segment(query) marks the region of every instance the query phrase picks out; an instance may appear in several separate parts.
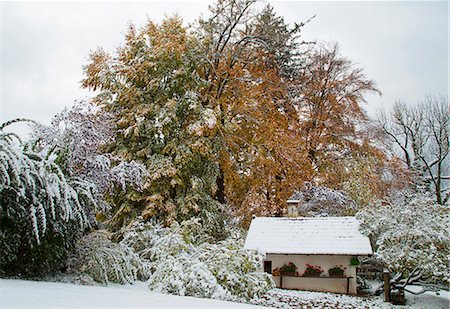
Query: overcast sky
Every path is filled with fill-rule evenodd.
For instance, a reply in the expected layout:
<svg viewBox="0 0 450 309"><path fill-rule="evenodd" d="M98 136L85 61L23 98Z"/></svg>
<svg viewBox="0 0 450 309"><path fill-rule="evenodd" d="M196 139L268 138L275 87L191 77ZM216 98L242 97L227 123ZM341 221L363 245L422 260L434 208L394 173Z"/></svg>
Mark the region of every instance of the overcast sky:
<svg viewBox="0 0 450 309"><path fill-rule="evenodd" d="M191 23L202 13L207 14L207 7L210 1L192 2L153 1L144 2L1 2L1 87L0 122L19 117L24 117L50 124L51 118L65 107L73 104L74 100L89 97L89 92L80 88L80 81L83 77L82 66L86 65L89 52L100 46L111 52L123 42L123 37L129 22L141 26L148 18L158 22L166 15L179 14L187 23ZM367 78L374 79L384 96L369 96L366 108L371 116L380 107L387 108L397 100L403 100L413 105L427 94L448 94L449 57L448 52L448 23L449 9L447 1L435 2L364 2L330 2L278 1L272 3L276 11L290 23L304 21L316 14L316 19L304 27L303 36L304 40L335 41L341 45L342 53L363 68Z"/></svg>

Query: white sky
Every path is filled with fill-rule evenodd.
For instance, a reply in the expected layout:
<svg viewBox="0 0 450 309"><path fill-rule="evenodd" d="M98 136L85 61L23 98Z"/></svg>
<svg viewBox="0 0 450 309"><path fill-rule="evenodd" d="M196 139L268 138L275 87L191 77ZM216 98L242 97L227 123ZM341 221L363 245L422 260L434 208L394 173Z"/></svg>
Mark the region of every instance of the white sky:
<svg viewBox="0 0 450 309"><path fill-rule="evenodd" d="M1 40L0 123L20 116L46 123L66 106L72 105L75 99L85 98L89 92L80 88L80 81L83 77L82 66L86 65L89 52L100 46L111 52L122 43L128 22L141 26L148 18L158 22L166 15L177 13L188 23L192 22L202 13L207 14L207 7L212 1L192 1L106 2L1 2ZM448 94L448 23L449 9L447 1L435 2L368 2L364 1L350 2L332 2L278 1L272 3L278 13L289 23L304 21L316 14L315 19L304 28L303 36L305 40L338 41L341 46L342 53L363 68L366 76L375 81L382 92L383 97L369 96L366 108L371 116L380 107L387 108L399 99L414 104L428 94Z"/></svg>

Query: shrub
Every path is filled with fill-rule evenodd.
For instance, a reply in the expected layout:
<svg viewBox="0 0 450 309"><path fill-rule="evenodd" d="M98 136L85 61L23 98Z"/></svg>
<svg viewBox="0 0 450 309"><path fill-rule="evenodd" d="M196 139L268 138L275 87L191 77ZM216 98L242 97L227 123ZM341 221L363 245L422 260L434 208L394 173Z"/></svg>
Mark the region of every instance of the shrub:
<svg viewBox="0 0 450 309"><path fill-rule="evenodd" d="M360 262L358 258L356 257L352 257L350 263L351 266L359 266L360 264Z"/></svg>
<svg viewBox="0 0 450 309"><path fill-rule="evenodd" d="M187 256L171 257L163 261L149 279L148 283L150 288L154 291L184 296L186 295L190 296L223 299L229 299L231 296L230 292L226 291L217 281L215 277L204 263L201 263L197 260L192 260Z"/></svg>
<svg viewBox="0 0 450 309"><path fill-rule="evenodd" d="M233 300L247 300L262 295L268 290L274 287L273 281L269 275L257 271L258 267L262 261L262 256L255 252L242 249L242 237L235 231L228 231L229 237L225 240L215 243L207 243L208 236L202 236L196 232L202 228L199 219L194 218L180 224L176 223L169 228L163 227L155 222L144 222L140 220L136 221L125 233L121 243L131 247L142 259L146 259L149 263L152 273L148 282L151 290L170 294Z"/></svg>
<svg viewBox="0 0 450 309"><path fill-rule="evenodd" d="M401 196L386 203L379 203L358 213L357 218L362 222L361 231L371 239L375 252L374 256L393 272L400 272L406 275L415 268L419 266L428 282L448 284L450 280L448 269L449 244L447 231L449 214L447 206L436 204L430 197L418 195Z"/></svg>
<svg viewBox="0 0 450 309"><path fill-rule="evenodd" d="M132 283L139 279L144 280L148 278L149 272L149 267L147 262L143 260L129 247L121 243L115 243L110 240L110 235L105 231L96 231L84 237L77 242L74 253L71 258L71 270L92 277L92 279L103 284L116 283L126 284L127 283Z"/></svg>
<svg viewBox="0 0 450 309"><path fill-rule="evenodd" d="M95 187L90 184L79 179L66 177L58 166L49 156L45 157L23 146L19 139L15 139L13 134L2 132L4 125L0 127L0 245L2 249L0 256L0 275L7 276L40 276L64 267L67 252L72 248L77 237L81 236L84 229L89 226L87 211L88 207L94 207L96 203L93 197Z"/></svg>

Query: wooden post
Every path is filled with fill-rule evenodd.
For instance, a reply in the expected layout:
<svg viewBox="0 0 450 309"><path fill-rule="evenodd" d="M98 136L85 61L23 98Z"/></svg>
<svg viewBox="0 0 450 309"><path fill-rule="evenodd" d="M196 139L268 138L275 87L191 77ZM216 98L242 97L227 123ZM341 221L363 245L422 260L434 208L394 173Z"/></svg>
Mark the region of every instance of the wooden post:
<svg viewBox="0 0 450 309"><path fill-rule="evenodd" d="M349 291L350 279L354 277L347 277L347 294L349 294Z"/></svg>
<svg viewBox="0 0 450 309"><path fill-rule="evenodd" d="M282 274L280 274L280 289L282 289L282 278L283 278Z"/></svg>
<svg viewBox="0 0 450 309"><path fill-rule="evenodd" d="M386 302L390 302L390 273L388 269L384 269L383 273L384 291L384 301Z"/></svg>

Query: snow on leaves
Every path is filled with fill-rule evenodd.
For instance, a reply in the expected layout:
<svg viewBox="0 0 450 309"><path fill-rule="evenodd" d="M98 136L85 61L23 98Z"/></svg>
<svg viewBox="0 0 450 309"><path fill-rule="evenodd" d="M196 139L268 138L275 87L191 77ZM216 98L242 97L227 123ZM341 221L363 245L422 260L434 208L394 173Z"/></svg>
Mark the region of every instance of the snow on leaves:
<svg viewBox="0 0 450 309"><path fill-rule="evenodd" d="M257 252L242 249L242 242L235 236L231 236L227 239L213 244L206 241L211 238L200 232L202 228L199 220L194 218L179 224L175 223L169 228L164 228L155 223L138 221L134 223L124 236L122 243L132 247L140 257L150 262L152 273L148 282L150 289L163 293L230 300L247 300L261 295L273 287L273 282L267 274L256 272L262 258Z"/></svg>
<svg viewBox="0 0 450 309"><path fill-rule="evenodd" d="M25 150L18 142L12 140L8 135L0 132L0 193L3 199L3 205L0 216L9 220L16 221L29 220L33 237L36 243L40 245L40 238L46 231L48 221L77 222L81 229L89 225L85 209L86 205L94 206L96 202L93 196L95 189L90 183L76 178L66 178L58 165L51 160L33 152Z"/></svg>
<svg viewBox="0 0 450 309"><path fill-rule="evenodd" d="M89 275L96 281L104 284L115 283L119 283L123 284L132 283L138 280L147 279L148 273L148 263L140 258L132 249L120 243L115 243L110 240L110 235L105 231L96 231L79 240L76 245L75 252L70 259L71 263L71 271Z"/></svg>
<svg viewBox="0 0 450 309"><path fill-rule="evenodd" d="M292 196L291 199L301 200L298 210L301 216L346 216L354 213L357 208L356 204L348 195L341 191L332 189L322 186L315 186L308 182L305 182L303 189Z"/></svg>
<svg viewBox="0 0 450 309"><path fill-rule="evenodd" d="M144 165L134 161L126 162L119 157L101 153L101 149L114 140L113 136L111 115L104 112L99 113L97 107L89 102L80 101L75 103L71 109L65 109L59 114L55 116L50 126L39 124L33 125L32 142L39 148L41 153L53 156L66 174L84 179L94 184L97 189L97 199L117 185L123 190L128 186L132 187L138 190L142 190L147 171Z"/></svg>
<svg viewBox="0 0 450 309"><path fill-rule="evenodd" d="M403 192L404 196L398 197L387 203L379 203L358 213L357 218L364 223L361 226L362 232L371 238L376 247L375 257L384 262L391 271L396 272L408 273L418 266L422 268L424 276L432 283L448 283L450 279L447 266L447 259L449 252L448 230L449 218L449 213L447 208L434 202L432 198L426 196L414 195L409 192L410 197L406 197L407 192Z"/></svg>
<svg viewBox="0 0 450 309"><path fill-rule="evenodd" d="M245 301L262 295L274 286L269 275L256 271L262 260L262 256L255 252L243 249L242 236L238 231L233 229L229 231L230 237L223 241L215 243L208 243L214 239L201 232L203 228L199 219L195 218L181 223L175 223L170 227L165 227L154 221L145 222L139 217L133 224L126 229L120 242L115 243L110 240L111 235L104 231L95 232L86 236L77 243L76 249L70 260L72 273L84 276L89 276L96 281L105 284L114 283L132 283L138 280L148 279L149 288L153 291L178 295L211 298L238 301Z"/></svg>

